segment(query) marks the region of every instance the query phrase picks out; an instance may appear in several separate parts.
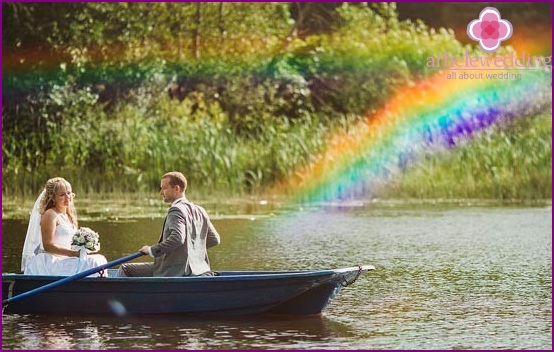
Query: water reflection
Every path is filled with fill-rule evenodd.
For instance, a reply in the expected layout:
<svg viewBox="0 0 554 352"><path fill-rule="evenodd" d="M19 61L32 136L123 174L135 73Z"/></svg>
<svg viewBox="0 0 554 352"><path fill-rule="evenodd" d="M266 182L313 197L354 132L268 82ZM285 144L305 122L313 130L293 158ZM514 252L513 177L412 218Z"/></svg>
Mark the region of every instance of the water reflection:
<svg viewBox="0 0 554 352"><path fill-rule="evenodd" d="M347 325L332 321L322 316L313 316L301 318L252 316L246 317L221 319L193 317L149 316L147 320L142 317L128 317L115 320L111 317L93 316L84 316L67 318L59 317L48 317L48 324L44 324L44 317L31 315L3 315L4 344L12 349L94 349L98 350L111 349L239 349L246 348L250 349L274 347L286 349L291 348L300 349L304 347L327 346L338 338L348 338L352 336Z"/></svg>
<svg viewBox="0 0 554 352"><path fill-rule="evenodd" d="M102 349L102 341L98 327L89 325L84 322L78 322L74 320L58 317L50 319L45 324L44 317L36 316L15 315L3 315L2 319L3 339L3 347L9 346L10 349L28 349L32 350L55 349Z"/></svg>

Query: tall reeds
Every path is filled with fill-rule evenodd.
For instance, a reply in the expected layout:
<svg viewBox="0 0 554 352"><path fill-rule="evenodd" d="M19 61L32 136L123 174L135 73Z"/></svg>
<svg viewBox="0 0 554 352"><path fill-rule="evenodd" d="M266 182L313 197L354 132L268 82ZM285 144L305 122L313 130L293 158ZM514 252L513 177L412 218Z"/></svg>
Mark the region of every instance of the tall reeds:
<svg viewBox="0 0 554 352"><path fill-rule="evenodd" d="M396 198L473 199L492 199L506 201L551 200L552 188L552 112L547 112L536 116L514 121L506 126L499 126L479 133L476 137L453 150L446 150L428 155L419 163L412 166L386 189L384 196Z"/></svg>
<svg viewBox="0 0 554 352"><path fill-rule="evenodd" d="M3 196L30 196L36 194L49 177L62 176L70 180L77 191L86 193L139 192L149 192L158 188L161 175L170 170L181 170L187 175L192 189L207 194L219 193L236 194L259 192L276 180L287 175L324 147L325 134L330 128L318 121L309 119L301 123L291 123L285 118L259 129L257 135L233 133L227 122L227 117L216 104L207 104L194 111L190 110L194 103L188 100L181 102L164 98L147 107L126 105L112 112L108 118L100 108L88 110L87 114L67 114L61 128L49 130L49 139L57 144L51 149L40 167L24 167L23 160L32 159L34 155L14 155L15 150L30 152L41 145L40 134L31 135L25 142L29 148L9 148L19 142L9 135L4 136L5 154L3 176Z"/></svg>
<svg viewBox="0 0 554 352"><path fill-rule="evenodd" d="M347 119L324 124L316 119L307 120L302 123L290 123L285 120L264 126L256 136L235 134L229 128L215 106L205 108L218 117L210 121L186 110L187 105L174 101L164 100L145 112L129 106L114 113L110 119L95 127L95 113L91 113L89 123L69 134L64 128L54 139L59 146L51 150L43 167L30 170L22 167L17 161L22 158L11 157L4 166L3 179L3 195L9 197L20 196L31 197L37 194L47 179L54 176L63 176L70 180L77 192L90 194L156 192L160 176L170 170L181 170L188 176L192 192L202 195L230 195L263 194L274 182L294 176L293 172L327 147L326 142L333 125L347 124ZM544 113L538 116L515 120L506 126L500 126L484 131L455 149L431 153L389 183L380 196L392 198L480 198L510 200L549 199L551 195L552 157L552 113ZM36 135L24 142L32 145L40 137ZM11 136L4 136L4 145L9 149Z"/></svg>

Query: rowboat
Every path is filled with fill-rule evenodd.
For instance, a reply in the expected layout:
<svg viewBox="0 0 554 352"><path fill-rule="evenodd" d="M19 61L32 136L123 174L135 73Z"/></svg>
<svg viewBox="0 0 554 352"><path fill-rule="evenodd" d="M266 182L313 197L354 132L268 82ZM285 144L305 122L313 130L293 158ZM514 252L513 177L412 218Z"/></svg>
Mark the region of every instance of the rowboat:
<svg viewBox="0 0 554 352"><path fill-rule="evenodd" d="M114 314L119 316L141 314L192 314L215 315L270 314L303 315L319 314L326 308L341 289L352 284L361 274L376 268L369 265L329 270L273 271L223 271L212 277L116 277L114 268L105 270L102 277L86 277L60 285L46 291L10 303L10 298L55 282L63 278L55 276L36 276L17 274L2 274L2 298L8 303L3 308L3 313L34 314L59 314L64 315L87 314Z"/></svg>

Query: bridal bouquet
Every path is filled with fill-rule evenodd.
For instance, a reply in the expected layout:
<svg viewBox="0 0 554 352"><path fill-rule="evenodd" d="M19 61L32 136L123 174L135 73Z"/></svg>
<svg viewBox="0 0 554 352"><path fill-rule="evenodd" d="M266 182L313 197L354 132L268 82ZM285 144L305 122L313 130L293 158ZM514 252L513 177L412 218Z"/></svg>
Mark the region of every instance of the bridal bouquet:
<svg viewBox="0 0 554 352"><path fill-rule="evenodd" d="M91 229L86 227L80 227L76 232L73 237L71 245L72 245L72 249L76 249L77 251L81 247L85 247L88 253L94 253L99 251L100 249L99 235Z"/></svg>

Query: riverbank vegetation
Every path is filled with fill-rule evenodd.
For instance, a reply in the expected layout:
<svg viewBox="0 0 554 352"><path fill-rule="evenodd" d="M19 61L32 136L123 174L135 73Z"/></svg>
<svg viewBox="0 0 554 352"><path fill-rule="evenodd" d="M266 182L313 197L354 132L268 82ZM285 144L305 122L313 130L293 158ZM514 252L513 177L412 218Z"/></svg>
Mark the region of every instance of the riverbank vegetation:
<svg viewBox="0 0 554 352"><path fill-rule="evenodd" d="M454 151L446 150L426 155L423 161L412 166L386 189L386 197L401 198L452 199L494 199L507 202L545 200L550 199L552 189L552 114L550 112L513 122L506 126L498 127L482 132L473 139L459 146Z"/></svg>
<svg viewBox="0 0 554 352"><path fill-rule="evenodd" d="M195 192L202 195L224 194L242 195L263 193L327 148L329 137L335 131L357 122L382 105L397 87L415 82L432 74L424 65L426 57L444 52L455 55L476 50L460 43L449 29L435 30L418 21L399 21L394 3L355 4L323 3L58 3L3 3L4 40L2 182L3 197L34 197L50 176L66 176L80 194L147 192L157 189L160 175L174 169L185 171ZM392 183L382 196L405 197L551 198L551 112L545 112L545 101L540 101L522 118L507 126L492 129L454 151L430 155Z"/></svg>

